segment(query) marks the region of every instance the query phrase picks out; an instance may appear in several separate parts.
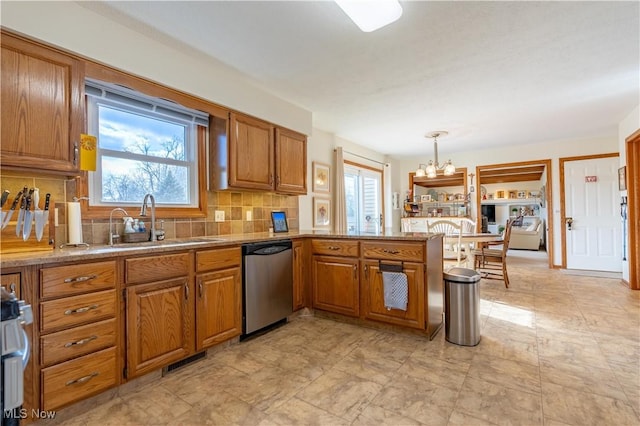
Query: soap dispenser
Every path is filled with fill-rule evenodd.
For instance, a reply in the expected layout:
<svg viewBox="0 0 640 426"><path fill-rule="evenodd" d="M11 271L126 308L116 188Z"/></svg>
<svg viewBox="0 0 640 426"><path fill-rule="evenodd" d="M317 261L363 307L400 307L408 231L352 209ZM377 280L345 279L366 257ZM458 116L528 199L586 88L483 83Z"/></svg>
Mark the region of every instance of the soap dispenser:
<svg viewBox="0 0 640 426"><path fill-rule="evenodd" d="M127 233L133 233L135 232L132 226L133 219L130 217L124 217L123 219L125 227L124 232Z"/></svg>

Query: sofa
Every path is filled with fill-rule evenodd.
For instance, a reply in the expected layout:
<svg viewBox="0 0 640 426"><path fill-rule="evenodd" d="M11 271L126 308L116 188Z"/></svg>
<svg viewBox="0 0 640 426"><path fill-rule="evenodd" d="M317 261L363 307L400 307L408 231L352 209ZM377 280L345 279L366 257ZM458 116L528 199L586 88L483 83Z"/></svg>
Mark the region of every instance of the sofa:
<svg viewBox="0 0 640 426"><path fill-rule="evenodd" d="M521 226L513 226L512 229L509 244L509 249L539 250L539 248L542 242L544 227L544 223L540 218L534 217L532 218L524 218Z"/></svg>

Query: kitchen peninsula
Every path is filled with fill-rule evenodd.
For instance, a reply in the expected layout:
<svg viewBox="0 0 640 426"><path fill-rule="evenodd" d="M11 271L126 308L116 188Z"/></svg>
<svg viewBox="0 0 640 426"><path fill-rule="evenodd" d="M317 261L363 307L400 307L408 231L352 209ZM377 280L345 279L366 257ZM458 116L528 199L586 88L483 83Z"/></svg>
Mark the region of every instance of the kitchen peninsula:
<svg viewBox="0 0 640 426"><path fill-rule="evenodd" d="M335 318L363 324L413 330L434 337L441 327L443 319L442 234L397 233L350 235L321 231L293 231L286 234L259 233L200 237L151 242L52 250L48 252L3 254L0 266L3 276L19 277L21 296L34 307L34 325L27 329L34 352L26 371L25 407L57 410L178 362L197 357L208 349L225 342L237 342L242 330L242 268L241 245L245 243L287 239L293 240L293 310L308 308ZM385 308L381 271L386 264L399 268L407 275L408 293L406 310Z"/></svg>

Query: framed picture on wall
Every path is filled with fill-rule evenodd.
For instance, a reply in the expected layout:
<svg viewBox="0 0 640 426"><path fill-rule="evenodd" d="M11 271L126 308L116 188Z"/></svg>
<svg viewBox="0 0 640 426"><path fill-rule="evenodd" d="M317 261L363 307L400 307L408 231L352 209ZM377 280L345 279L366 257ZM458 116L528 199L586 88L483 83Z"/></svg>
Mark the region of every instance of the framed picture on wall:
<svg viewBox="0 0 640 426"><path fill-rule="evenodd" d="M314 197L313 202L313 227L328 228L331 223L331 203L330 199L324 198Z"/></svg>
<svg viewBox="0 0 640 426"><path fill-rule="evenodd" d="M619 190L622 191L627 189L626 180L626 166L624 166L618 169L618 178Z"/></svg>
<svg viewBox="0 0 640 426"><path fill-rule="evenodd" d="M317 162L312 162L312 167L313 185L312 183L313 192L328 193L330 192L330 166L326 164Z"/></svg>

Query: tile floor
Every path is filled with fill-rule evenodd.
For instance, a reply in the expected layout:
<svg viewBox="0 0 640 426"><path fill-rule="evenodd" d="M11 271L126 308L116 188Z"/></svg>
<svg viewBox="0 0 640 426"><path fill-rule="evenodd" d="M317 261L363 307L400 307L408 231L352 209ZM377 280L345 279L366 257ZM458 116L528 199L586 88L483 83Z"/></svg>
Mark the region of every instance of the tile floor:
<svg viewBox="0 0 640 426"><path fill-rule="evenodd" d="M227 347L204 359L127 393L123 392L74 417L62 410L56 423L68 425L119 425L134 424L169 425L484 425L505 424L530 425L640 425L640 292L631 292L616 279L567 275L547 268L546 261L517 252L510 256L511 288L505 289L501 281L481 281L482 340L477 347L461 347L446 342L443 328L433 341L415 335L376 330L316 317L302 317L259 338Z"/></svg>

